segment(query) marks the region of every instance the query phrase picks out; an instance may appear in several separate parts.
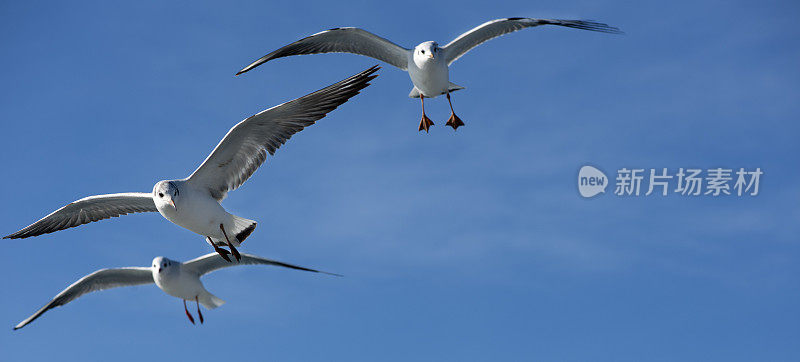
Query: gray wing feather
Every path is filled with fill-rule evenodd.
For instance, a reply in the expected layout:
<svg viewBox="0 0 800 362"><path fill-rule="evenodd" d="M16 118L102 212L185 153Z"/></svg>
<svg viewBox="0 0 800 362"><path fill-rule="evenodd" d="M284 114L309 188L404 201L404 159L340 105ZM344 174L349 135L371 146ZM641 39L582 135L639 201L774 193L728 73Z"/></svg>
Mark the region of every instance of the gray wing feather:
<svg viewBox="0 0 800 362"><path fill-rule="evenodd" d="M458 37L452 41L443 48L448 66L473 48L489 40L502 35L530 27L545 25L554 25L599 32L619 34L622 33L618 28L605 24L592 21L584 20L543 19L527 18L503 18L489 21L474 28Z"/></svg>
<svg viewBox="0 0 800 362"><path fill-rule="evenodd" d="M232 263L223 259L216 253L211 253L183 263L183 266L194 271L199 275L204 275L216 270L223 268L242 265L273 265L292 269L339 276L340 275L303 267L278 261L249 254L241 254L241 260L237 263L234 258Z"/></svg>
<svg viewBox="0 0 800 362"><path fill-rule="evenodd" d="M55 297L47 304L32 315L15 326L14 330L19 329L30 323L47 311L53 308L64 305L76 299L85 294L96 291L119 287L154 283L150 268L131 267L129 268L103 269L94 272L82 278L65 289Z"/></svg>
<svg viewBox="0 0 800 362"><path fill-rule="evenodd" d="M130 213L145 212L158 212L150 193L119 193L112 194L90 196L71 203L57 210L25 228L5 237L9 239L24 238L40 235L78 226L84 224Z"/></svg>
<svg viewBox="0 0 800 362"><path fill-rule="evenodd" d="M385 62L404 70L407 70L408 55L410 51L388 40L362 29L349 27L331 29L309 36L278 49L257 60L238 72L237 75L244 73L270 60L295 55L315 54L336 52L340 53L344 52L368 56Z"/></svg>
<svg viewBox="0 0 800 362"><path fill-rule="evenodd" d="M375 66L365 71L313 93L268 109L244 120L231 129L197 170L187 178L187 182L208 189L212 197L218 200L224 199L228 191L232 191L242 185L266 159L267 153L271 155L294 134L311 125L347 101L369 85L369 81L377 76L372 74L380 68Z"/></svg>

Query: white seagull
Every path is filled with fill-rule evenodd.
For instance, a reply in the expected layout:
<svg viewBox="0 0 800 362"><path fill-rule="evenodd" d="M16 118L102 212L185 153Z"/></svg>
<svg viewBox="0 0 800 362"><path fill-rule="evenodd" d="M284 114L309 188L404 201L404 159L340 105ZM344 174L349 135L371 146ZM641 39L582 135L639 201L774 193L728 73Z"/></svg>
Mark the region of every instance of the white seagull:
<svg viewBox="0 0 800 362"><path fill-rule="evenodd" d="M246 119L234 126L200 166L188 178L177 180L166 180L156 183L151 193L124 193L90 196L68 204L25 228L3 238L25 238L53 232L112 217L138 212L158 212L171 222L204 236L207 240L224 259L231 261L227 254L233 254L238 260L241 256L236 249L250 234L256 226L256 221L229 214L220 204L229 192L242 185L266 159L267 153L271 155L295 133L313 124L368 86L368 82L377 76L372 74L380 68L375 66L363 72L313 93L268 109ZM230 251L219 248L228 245Z"/></svg>
<svg viewBox="0 0 800 362"><path fill-rule="evenodd" d="M197 302L197 314L202 324L204 319L199 307L201 303L206 309L214 309L226 303L206 290L199 277L222 268L239 265L271 265L312 272L340 276L336 274L324 272L248 254L241 254L241 260L236 263L224 262L216 253L211 253L184 263L159 256L154 258L150 267L131 267L107 269L102 269L85 276L62 291L47 304L32 315L18 324L12 329L17 330L32 322L50 309L64 305L78 298L87 293L120 287L155 283L165 293L183 300L185 312L192 324L196 323L186 305L187 300Z"/></svg>
<svg viewBox="0 0 800 362"><path fill-rule="evenodd" d="M450 93L464 88L449 81L448 67L455 61L473 48L490 39L525 28L543 25L552 25L608 33L621 33L620 29L605 24L591 21L575 20L520 18L504 18L489 21L478 26L461 35L442 48L434 41L426 41L411 49L404 48L388 40L362 29L351 27L336 28L320 32L287 45L266 55L239 71L237 76L273 59L296 55L342 52L364 55L383 61L408 72L414 86L409 95L412 98L420 98L422 105L422 119L419 126L419 131L428 131L433 122L426 116L424 108L424 97L432 98L446 94L452 112L446 124L456 129L464 124L454 113L450 97Z"/></svg>

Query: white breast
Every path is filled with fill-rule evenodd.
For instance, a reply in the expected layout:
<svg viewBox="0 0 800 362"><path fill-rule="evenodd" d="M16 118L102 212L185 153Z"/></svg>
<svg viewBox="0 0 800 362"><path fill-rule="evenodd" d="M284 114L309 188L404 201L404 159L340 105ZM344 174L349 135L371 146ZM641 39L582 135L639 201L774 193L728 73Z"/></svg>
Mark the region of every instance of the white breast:
<svg viewBox="0 0 800 362"><path fill-rule="evenodd" d="M413 59L413 55L411 55L412 59L409 60L408 72L411 79L416 88L427 98L433 98L446 93L449 85L449 70L443 58L437 58L433 61L417 64Z"/></svg>
<svg viewBox="0 0 800 362"><path fill-rule="evenodd" d="M180 270L181 266L177 265L172 268L179 268L170 272L166 272L158 273L155 269L153 275L156 285L169 295L186 300L194 300L196 296L201 296L205 290L198 276L192 273L184 272Z"/></svg>
<svg viewBox="0 0 800 362"><path fill-rule="evenodd" d="M174 223L201 235L222 238L223 236L219 228L219 224L223 223L227 225L231 223L232 217L220 204L207 193L201 192L192 188L186 184L180 185L180 194L178 200L176 201L177 211L169 205L157 205L159 211L165 218Z"/></svg>

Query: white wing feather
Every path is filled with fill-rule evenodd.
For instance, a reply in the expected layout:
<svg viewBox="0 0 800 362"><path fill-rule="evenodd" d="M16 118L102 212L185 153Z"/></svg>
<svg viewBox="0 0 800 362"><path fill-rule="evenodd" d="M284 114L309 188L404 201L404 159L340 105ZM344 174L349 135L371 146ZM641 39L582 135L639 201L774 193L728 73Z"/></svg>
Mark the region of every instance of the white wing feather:
<svg viewBox="0 0 800 362"><path fill-rule="evenodd" d="M266 159L267 153L271 155L294 134L311 125L357 94L362 89L369 85L369 81L377 76L372 74L380 68L376 66L365 71L313 93L268 109L244 120L231 129L197 170L185 180L194 186L207 188L213 198L220 200L224 199L228 191L232 191L242 185Z"/></svg>
<svg viewBox="0 0 800 362"><path fill-rule="evenodd" d="M292 269L339 276L341 275L316 270L282 262L253 255L247 254L241 254L242 259L238 262L229 262L223 259L216 253L211 253L183 263L183 267L192 270L201 276L222 268L243 265L270 265L283 267Z"/></svg>
<svg viewBox="0 0 800 362"><path fill-rule="evenodd" d="M90 196L71 203L57 210L23 229L4 237L11 239L31 237L66 229L93 222L130 213L145 212L158 212L150 193L118 193L112 194Z"/></svg>
<svg viewBox="0 0 800 362"><path fill-rule="evenodd" d="M21 328L35 320L47 311L53 308L64 305L88 293L112 288L145 284L154 283L151 268L133 267L128 268L102 269L94 272L82 278L62 291L47 304L32 315L15 326L14 330Z"/></svg>
<svg viewBox="0 0 800 362"><path fill-rule="evenodd" d="M608 33L622 33L618 28L609 26L605 24L591 21L579 20L546 19L524 18L504 18L489 21L478 26L464 33L442 48L448 65L452 64L456 60L473 48L489 40L502 35L530 27L545 25L554 25L580 29Z"/></svg>
<svg viewBox="0 0 800 362"><path fill-rule="evenodd" d="M336 28L320 32L297 41L276 50L255 61L238 72L237 75L244 73L270 60L288 56L299 55L341 52L352 53L367 56L380 60L404 70L407 70L409 50L399 46L392 42L362 29L350 27Z"/></svg>

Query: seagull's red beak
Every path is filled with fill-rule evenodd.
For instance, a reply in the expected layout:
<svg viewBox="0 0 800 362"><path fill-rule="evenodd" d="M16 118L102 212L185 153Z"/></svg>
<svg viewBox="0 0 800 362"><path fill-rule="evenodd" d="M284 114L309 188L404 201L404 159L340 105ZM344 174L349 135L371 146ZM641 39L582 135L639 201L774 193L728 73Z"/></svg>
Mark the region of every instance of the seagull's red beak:
<svg viewBox="0 0 800 362"><path fill-rule="evenodd" d="M170 198L169 202L173 207L177 212L177 208L173 200L171 199Z"/></svg>

